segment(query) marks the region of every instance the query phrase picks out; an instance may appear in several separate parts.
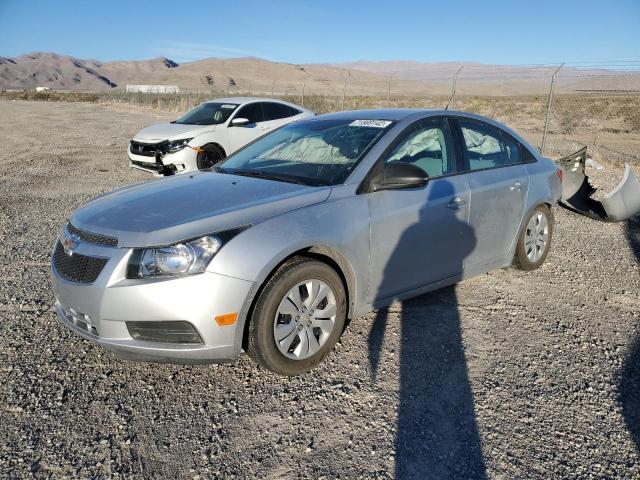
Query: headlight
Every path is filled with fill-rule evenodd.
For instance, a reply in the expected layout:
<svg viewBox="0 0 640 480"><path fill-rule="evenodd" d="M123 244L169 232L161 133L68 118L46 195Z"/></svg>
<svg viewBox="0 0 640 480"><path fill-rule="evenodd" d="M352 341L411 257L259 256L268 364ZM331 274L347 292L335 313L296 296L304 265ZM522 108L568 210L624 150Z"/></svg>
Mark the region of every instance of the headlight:
<svg viewBox="0 0 640 480"><path fill-rule="evenodd" d="M135 251L130 262L127 274L127 278L139 278L173 276L177 276L201 273L205 270L210 261L222 245L221 240L214 236L205 236L192 241L159 248L140 249Z"/></svg>
<svg viewBox="0 0 640 480"><path fill-rule="evenodd" d="M176 140L172 141L168 141L166 145L166 151L169 153L174 153L184 148L193 138L188 138L184 139Z"/></svg>
<svg viewBox="0 0 640 480"><path fill-rule="evenodd" d="M247 225L213 235L208 235L192 240L161 247L135 249L130 259L127 270L127 278L136 279L154 277L169 277L190 275L204 272L211 260L227 241L248 227Z"/></svg>

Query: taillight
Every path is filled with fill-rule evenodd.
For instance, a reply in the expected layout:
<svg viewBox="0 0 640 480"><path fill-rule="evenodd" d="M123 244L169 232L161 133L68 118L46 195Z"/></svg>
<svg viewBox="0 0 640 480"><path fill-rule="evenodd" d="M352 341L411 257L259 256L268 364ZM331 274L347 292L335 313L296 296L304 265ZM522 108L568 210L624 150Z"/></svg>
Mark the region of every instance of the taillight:
<svg viewBox="0 0 640 480"><path fill-rule="evenodd" d="M558 167L556 173L559 178L562 183L563 181L563 171L559 168Z"/></svg>

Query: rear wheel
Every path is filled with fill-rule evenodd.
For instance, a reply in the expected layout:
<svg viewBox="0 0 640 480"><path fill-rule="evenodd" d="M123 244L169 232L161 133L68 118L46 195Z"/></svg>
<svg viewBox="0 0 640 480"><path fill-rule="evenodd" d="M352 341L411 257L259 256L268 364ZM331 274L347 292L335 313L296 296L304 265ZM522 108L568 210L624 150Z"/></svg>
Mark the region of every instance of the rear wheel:
<svg viewBox="0 0 640 480"><path fill-rule="evenodd" d="M515 265L521 269L527 271L539 268L544 262L548 254L552 238L554 223L554 218L552 212L546 205L540 205L531 213L527 220L518 240L515 259Z"/></svg>
<svg viewBox="0 0 640 480"><path fill-rule="evenodd" d="M197 165L199 170L202 170L210 168L214 166L225 158L225 154L223 150L218 146L214 144L207 144L202 147L197 156Z"/></svg>
<svg viewBox="0 0 640 480"><path fill-rule="evenodd" d="M323 361L333 348L342 333L346 316L346 294L341 278L332 268L322 262L302 257L296 257L279 268L265 286L256 303L249 328L248 353L262 366L276 373L287 375L295 375L309 371Z"/></svg>

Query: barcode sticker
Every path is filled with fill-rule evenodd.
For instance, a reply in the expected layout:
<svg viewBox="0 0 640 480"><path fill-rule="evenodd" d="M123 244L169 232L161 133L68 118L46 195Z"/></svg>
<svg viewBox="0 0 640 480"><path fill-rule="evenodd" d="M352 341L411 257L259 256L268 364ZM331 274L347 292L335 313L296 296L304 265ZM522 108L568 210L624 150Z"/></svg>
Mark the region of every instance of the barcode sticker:
<svg viewBox="0 0 640 480"><path fill-rule="evenodd" d="M349 126L362 127L385 128L393 122L386 120L355 120L349 124Z"/></svg>

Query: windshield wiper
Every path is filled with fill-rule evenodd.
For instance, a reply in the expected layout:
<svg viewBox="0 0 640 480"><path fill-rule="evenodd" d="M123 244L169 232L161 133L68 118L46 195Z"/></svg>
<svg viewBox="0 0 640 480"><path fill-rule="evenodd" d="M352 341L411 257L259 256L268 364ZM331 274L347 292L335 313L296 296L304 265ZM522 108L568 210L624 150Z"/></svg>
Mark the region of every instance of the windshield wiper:
<svg viewBox="0 0 640 480"><path fill-rule="evenodd" d="M225 173L235 175L279 181L288 183L292 183L310 186L310 183L300 178L293 176L282 174L267 172L258 171L252 170L225 170L220 173Z"/></svg>

